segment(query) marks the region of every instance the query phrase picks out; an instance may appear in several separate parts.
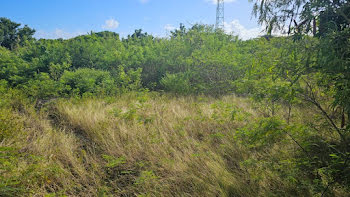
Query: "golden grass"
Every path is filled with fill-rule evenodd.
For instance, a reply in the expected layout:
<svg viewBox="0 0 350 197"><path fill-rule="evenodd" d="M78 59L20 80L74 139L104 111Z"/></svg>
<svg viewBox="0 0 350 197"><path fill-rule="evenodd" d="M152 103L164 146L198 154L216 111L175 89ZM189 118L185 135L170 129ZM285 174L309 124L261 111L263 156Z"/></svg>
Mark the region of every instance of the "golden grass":
<svg viewBox="0 0 350 197"><path fill-rule="evenodd" d="M59 100L50 104L40 113L34 113L22 114L23 118L25 137L10 146L20 147L20 151L40 156L39 166L53 171L52 176L40 176L40 184L34 185L26 185L27 195L42 196L48 194L74 196L209 196L273 196L273 189L290 189L289 194L294 192L295 186L289 184L271 171L264 172L265 167L257 166L242 165L243 162L253 158L258 159L270 154L289 154L285 151L295 145L283 149L277 144L272 153L250 151L235 140L235 131L240 128L254 121L259 115L251 106L249 100L232 96L228 96L218 99L203 97L182 97L174 98L167 95L132 93L116 98L105 99ZM17 166L17 170L25 167Z"/></svg>
<svg viewBox="0 0 350 197"><path fill-rule="evenodd" d="M111 104L107 104L102 100L88 99L76 105L69 101L62 101L57 104L57 112L61 119L61 129L67 130L71 128L72 132L84 139L87 146L96 145L86 149L89 155L101 155L106 154L115 158L126 157L126 164L122 168L134 170L137 176L144 171L151 171L155 176L152 184L148 184L146 180L135 187L138 177L130 177L134 179L130 183L126 183L133 194L139 194L146 193L154 195L214 196L225 193L228 187L238 187L245 183L240 183L240 175L228 171L225 161L220 154L220 146L225 142L213 142L211 135L219 131L228 133L232 125L218 124L210 118L211 113L210 105L216 101L212 98L205 102L196 103L192 97L172 99L164 97L153 98L144 103L140 103L137 98L122 98ZM239 98L224 98L226 101L230 99L239 105L245 105ZM143 167L134 167L139 163L143 163ZM113 186L118 187L117 179ZM243 196L247 191L241 191ZM116 189L122 191L124 187Z"/></svg>

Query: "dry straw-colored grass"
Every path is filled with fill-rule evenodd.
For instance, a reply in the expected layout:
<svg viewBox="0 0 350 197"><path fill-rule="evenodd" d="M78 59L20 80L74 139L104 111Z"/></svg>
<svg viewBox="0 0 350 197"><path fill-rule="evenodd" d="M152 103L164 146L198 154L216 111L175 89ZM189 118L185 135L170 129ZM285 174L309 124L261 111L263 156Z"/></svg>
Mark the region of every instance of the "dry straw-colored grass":
<svg viewBox="0 0 350 197"><path fill-rule="evenodd" d="M17 141L17 145L22 151L44 158L38 163L42 168L51 169L52 175L42 179L38 185L28 185L28 190L35 196L42 196L48 194L75 196L196 196L266 196L273 187L278 187L283 181L276 178L272 172L267 172L263 181L252 181L251 176L254 170L242 166L241 162L252 157L259 158L258 152L250 152L235 141L234 134L236 129L250 123L257 115L247 99L229 96L218 99L203 97L180 97L174 98L166 95L133 93L121 97L106 99L58 100L49 104L39 113L29 113L22 116L25 134L22 140ZM232 109L238 111L232 119Z"/></svg>
<svg viewBox="0 0 350 197"><path fill-rule="evenodd" d="M111 183L117 193L138 194L147 194L169 196L215 196L223 194L231 189L238 194L245 195L249 194L249 188L245 189L242 174L238 168L235 173L228 165L227 161L222 156L225 150L224 145L230 143L230 147L235 145L223 138L215 140L214 133L222 132L228 135L235 126L233 122L228 124L220 124L210 118L213 112L211 104L218 101L209 98L204 101L189 97L185 98L174 98L170 99L165 96L155 97L144 102L136 96L132 99L131 95L117 99L114 103L107 104L104 100L88 99L76 104L70 101L62 101L57 103L55 111L59 124L59 128L69 135L75 135L82 145L79 146L87 153L87 157L98 158L105 154L117 158L123 157L127 161L120 168L133 171L127 181L122 176L119 180L127 183L118 183L118 177ZM240 107L248 109L243 99L232 97L225 97L222 102L234 102ZM142 176L142 172L152 172L155 177L146 177L142 183L135 186L135 182ZM103 159L99 161L93 160L96 166L103 167ZM241 154L237 146L237 158ZM77 172L84 175L83 171L78 168ZM72 163L73 169L77 163ZM120 184L124 188L117 188ZM142 167L136 166L142 163ZM77 147L71 147L77 150Z"/></svg>

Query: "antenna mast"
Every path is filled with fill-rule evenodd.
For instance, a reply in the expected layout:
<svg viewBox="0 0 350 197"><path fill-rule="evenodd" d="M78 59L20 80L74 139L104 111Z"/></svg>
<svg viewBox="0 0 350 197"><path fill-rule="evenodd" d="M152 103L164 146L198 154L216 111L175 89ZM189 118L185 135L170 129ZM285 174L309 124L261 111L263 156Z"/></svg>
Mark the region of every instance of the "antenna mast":
<svg viewBox="0 0 350 197"><path fill-rule="evenodd" d="M217 4L216 17L216 23L215 28L218 29L222 29L223 31L224 27L224 0L217 0Z"/></svg>

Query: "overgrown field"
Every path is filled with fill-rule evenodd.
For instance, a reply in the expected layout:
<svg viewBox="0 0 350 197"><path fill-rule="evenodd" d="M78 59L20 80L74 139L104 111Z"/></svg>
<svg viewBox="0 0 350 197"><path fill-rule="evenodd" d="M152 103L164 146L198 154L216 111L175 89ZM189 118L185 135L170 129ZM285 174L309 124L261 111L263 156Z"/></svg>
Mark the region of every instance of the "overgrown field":
<svg viewBox="0 0 350 197"><path fill-rule="evenodd" d="M291 118L290 123L271 117L263 117L258 107L252 107L251 100L234 96L225 96L221 98L198 97L176 97L154 93L141 93L128 93L120 97L111 97L103 99L62 99L52 100L40 105L34 106L20 99L10 98L9 105L1 111L0 123L2 143L0 162L1 169L0 190L1 196L168 196L310 196L321 194L309 174L305 173L299 145L295 142L314 135L305 125L311 124L312 117L317 115L312 107L306 106L300 107ZM346 196L346 188L336 187L328 194L338 196ZM287 110L281 110L281 117Z"/></svg>
<svg viewBox="0 0 350 197"><path fill-rule="evenodd" d="M36 39L32 37L35 30L0 17L0 196L220 196L244 197L267 196L295 196L346 197L350 195L350 7L347 1L256 1L254 9L260 23L268 25L266 36L245 41L211 26L196 24L188 28L182 24L167 37L155 37L139 29L123 39L115 32L95 32L69 39ZM290 21L288 36L272 37L270 32L274 29L283 28L286 21Z"/></svg>

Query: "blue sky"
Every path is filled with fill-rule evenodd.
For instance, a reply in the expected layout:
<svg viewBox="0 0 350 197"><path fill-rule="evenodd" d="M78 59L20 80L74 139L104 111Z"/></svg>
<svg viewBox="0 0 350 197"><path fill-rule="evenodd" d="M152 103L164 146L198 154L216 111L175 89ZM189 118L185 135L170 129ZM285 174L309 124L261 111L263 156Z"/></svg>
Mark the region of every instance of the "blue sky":
<svg viewBox="0 0 350 197"><path fill-rule="evenodd" d="M145 31L157 36L166 36L169 31L177 27L183 22L186 26L197 23L210 24L214 24L216 7L215 0L1 0L1 10L0 17L6 17L16 22L28 25L37 30L36 38L68 38L92 31L96 32L106 30L117 32L123 36L133 33L135 29L141 28ZM225 28L227 32L233 32L244 39L257 36L261 32L261 28L256 24L256 19L251 16L252 4L245 0L226 0L225 7Z"/></svg>

